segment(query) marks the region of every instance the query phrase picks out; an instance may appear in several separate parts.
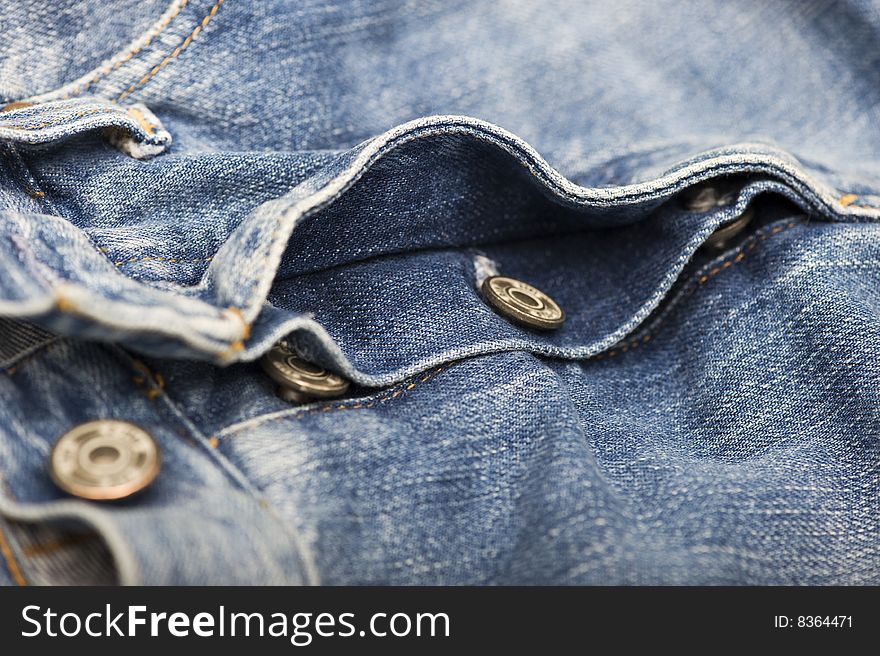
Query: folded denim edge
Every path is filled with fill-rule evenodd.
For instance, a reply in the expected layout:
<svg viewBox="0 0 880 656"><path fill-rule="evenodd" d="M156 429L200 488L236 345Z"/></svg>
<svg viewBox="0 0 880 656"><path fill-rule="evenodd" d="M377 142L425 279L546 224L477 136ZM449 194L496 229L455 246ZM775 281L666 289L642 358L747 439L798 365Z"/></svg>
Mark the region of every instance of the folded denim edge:
<svg viewBox="0 0 880 656"><path fill-rule="evenodd" d="M83 522L91 527L101 536L112 555L116 567L118 580L121 585L143 585L143 579L137 559L124 534L106 513L83 502L68 500L64 500L47 503L38 503L26 504L13 501L0 490L0 515L8 520L25 522L68 521L74 520Z"/></svg>
<svg viewBox="0 0 880 656"><path fill-rule="evenodd" d="M0 112L0 140L18 144L43 144L99 129L105 130L110 142L128 155L137 159L146 159L165 152L173 141L171 135L158 118L144 105L140 103L122 106L110 100L94 97L56 101Z"/></svg>
<svg viewBox="0 0 880 656"><path fill-rule="evenodd" d="M769 175L791 190L791 195L803 205L842 221L870 221L880 219L880 210L843 204L836 192L811 175L785 152L762 144L738 144L702 153L648 181L614 187L594 188L579 186L555 170L530 146L509 131L478 119L460 116L432 116L405 123L340 155L338 161L281 197L257 207L219 250L199 284L178 290L162 289L132 280L119 272L88 240L82 231L60 217L13 217L10 212L0 213L0 218L20 224L50 221L73 242L84 242L77 255L90 263L82 269L97 270L101 280L112 280L113 296L105 289L90 288L95 278L75 282L54 274L51 261L42 261L32 253L1 259L7 268L11 259L19 265L11 278L34 277L42 282L44 294L0 302L0 315L39 319L41 324L59 332L128 343L143 351L173 357L196 357L226 364L258 358L274 339L293 330L308 331L331 354L340 371L361 384L386 384L416 372L408 370L378 377L356 371L320 324L305 315L288 319L247 344L252 325L261 311L291 235L299 223L325 209L350 190L374 164L406 143L447 134L485 142L512 156L513 162L526 168L558 204L587 209L633 206L670 197L692 184L715 176L749 172ZM256 269L239 266L243 252L252 246L247 259L258 262ZM619 339L623 327L596 345L611 345ZM693 249L703 239L708 228L693 237ZM647 305L636 314L639 322L651 309ZM741 211L749 199L743 198L734 210ZM17 248L29 248L25 238ZM434 359L419 366L432 366Z"/></svg>

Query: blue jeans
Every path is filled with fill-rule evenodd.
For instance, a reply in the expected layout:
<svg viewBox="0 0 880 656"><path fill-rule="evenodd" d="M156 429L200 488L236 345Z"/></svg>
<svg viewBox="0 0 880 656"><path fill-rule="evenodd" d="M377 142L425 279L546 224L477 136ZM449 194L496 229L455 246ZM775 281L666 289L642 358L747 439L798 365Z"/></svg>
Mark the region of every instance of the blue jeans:
<svg viewBox="0 0 880 656"><path fill-rule="evenodd" d="M185 584L880 584L880 91L875 39L880 18L867 2L843 2L808 15L799 3L365 2L246 2L235 0L69 3L48 17L41 2L0 0L0 100L0 352L0 582L10 584L108 583ZM50 451L62 434L87 421L129 421L147 430L162 451L161 472L142 492L120 501L88 501L59 489L47 470ZM284 398L258 361L282 338L305 360L351 381L343 396L299 402ZM529 329L486 301L482 283L495 274L524 281L551 296L566 313L561 328Z"/></svg>

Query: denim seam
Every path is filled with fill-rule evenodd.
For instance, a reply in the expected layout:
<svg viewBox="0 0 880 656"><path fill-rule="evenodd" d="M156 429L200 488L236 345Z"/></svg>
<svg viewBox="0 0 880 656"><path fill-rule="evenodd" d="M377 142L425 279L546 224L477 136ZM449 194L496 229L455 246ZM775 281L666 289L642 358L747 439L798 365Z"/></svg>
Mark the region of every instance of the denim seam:
<svg viewBox="0 0 880 656"><path fill-rule="evenodd" d="M880 209L880 206L875 205L863 199L861 202L856 202L863 196L853 193L845 193L839 198L838 202L844 207L851 206L872 209Z"/></svg>
<svg viewBox="0 0 880 656"><path fill-rule="evenodd" d="M42 314L54 308L60 312L97 321L97 315L90 313L85 307L90 299L78 304L68 297L74 292L80 297L91 293L88 288L78 283L67 282L55 284L50 276L36 268L31 267L27 270L37 278L45 288L45 297L41 297L38 303L31 303L27 311L3 316L31 316L31 314ZM208 306L213 310L209 314L185 315L190 319L195 318L221 321L225 324L232 321L240 327L239 334L247 334L247 326L242 326L242 318L240 312L233 311L228 308L222 309L206 302L187 298L187 304L195 307ZM217 356L224 351L211 349L204 343L198 347L199 341L192 338L183 341L200 350L205 350ZM96 250L101 251L84 231L77 229L77 234L90 243ZM14 247L25 261L29 259L21 244L13 242ZM121 301L120 305L124 307L139 308L143 306ZM105 262L112 264L106 257L105 253L99 252ZM114 325L105 318L107 317L102 314L105 325ZM54 219L65 220L61 216L47 215ZM180 309L172 307L171 311L180 314ZM154 328L155 333L163 333L159 328ZM119 271L119 275L131 280ZM213 343L221 338L212 338Z"/></svg>
<svg viewBox="0 0 880 656"><path fill-rule="evenodd" d="M188 4L189 0L181 0L177 3L172 3L172 8L170 12L166 8L166 14L160 20L158 24L152 27L147 40L142 44L130 49L128 54L116 62L111 66L106 66L103 68L80 89L65 94L62 98L68 98L82 94L93 86L97 81L116 70L136 56L145 48L149 46L158 36L162 34L171 22L178 16L181 11Z"/></svg>
<svg viewBox="0 0 880 656"><path fill-rule="evenodd" d="M19 178L20 182L24 182L23 189L27 194L44 204L52 216L63 219L64 217L60 213L51 198L43 191L39 182L32 172L29 166L17 149L14 144L10 143L6 145L10 154L17 164L15 170ZM95 243L90 235L84 231L81 231L85 237L92 245L96 249L108 260L105 252ZM44 283L52 290L53 286L47 278L43 276Z"/></svg>
<svg viewBox="0 0 880 656"><path fill-rule="evenodd" d="M0 517L26 522L61 521L73 518L88 524L95 529L107 546L113 558L119 582L123 585L143 585L143 578L137 561L127 541L119 531L115 523L109 520L104 510L95 507L83 501L69 499L47 502L23 504L17 501L4 477L0 471Z"/></svg>
<svg viewBox="0 0 880 656"><path fill-rule="evenodd" d="M5 149L11 157L7 157L7 161L10 159L14 160L13 165L13 170L16 178L18 178L24 192L29 196L42 203L53 214L57 215L57 209L51 200L41 188L37 180L30 170L29 167L13 143L7 143Z"/></svg>
<svg viewBox="0 0 880 656"><path fill-rule="evenodd" d="M416 380L403 383L396 387L382 392L372 398L355 399L344 403L328 403L309 408L298 408L261 415L237 422L215 432L212 444L216 448L220 440L236 434L243 430L261 425L268 422L288 418L297 420L307 416L318 414L326 414L331 412L371 408L397 398L423 383L430 381L453 365L450 363L426 373Z"/></svg>
<svg viewBox="0 0 880 656"><path fill-rule="evenodd" d="M268 293L268 288L271 283L268 274L270 270L276 272L284 251L279 246L279 234L287 232L283 244L285 248L298 223L328 207L349 190L365 175L374 164L394 150L426 136L461 133L497 146L526 166L532 174L547 185L552 186L540 166L536 171L526 159L528 145L523 142L518 144L523 152L510 149L505 143L476 132L471 125L458 126L441 122L447 117L437 117L440 122L436 125L420 126L408 131L405 125L399 128L402 132L387 139L384 143L380 142L361 163L358 155L344 171L339 173L313 194L289 204L278 212L268 241L263 248L265 252L260 258L263 264L259 274L253 281L244 310L246 319L250 322L255 319L259 311L259 306ZM328 191L337 182L340 186L326 198L321 198L322 193ZM305 206L297 217L296 209L300 204ZM286 221L289 211L293 216L287 226ZM456 132L455 127L461 128L461 132ZM515 139L512 134L509 139Z"/></svg>
<svg viewBox="0 0 880 656"><path fill-rule="evenodd" d="M63 343L66 341L59 336L56 337L40 344L30 349L23 351L18 357L7 363L2 370L6 374L11 377L19 370L19 368L29 362L37 356L43 354L53 347Z"/></svg>
<svg viewBox="0 0 880 656"><path fill-rule="evenodd" d="M464 349L458 348L438 353L412 364L405 369L377 376L363 373L356 369L319 323L298 317L283 322L261 340L261 344L273 343L283 336L298 330L311 331L331 353L338 365L339 372L354 381L367 386L387 385L450 361L472 356L518 350L526 350L539 355L577 359L586 359L618 343L623 335L628 334L655 310L681 273L690 257L713 229L713 225L707 225L683 246L682 254L675 260L675 265L663 279L655 292L631 318L606 337L586 346L572 347L537 346L527 340L513 337L500 342L478 343ZM741 195L736 204L729 207L717 216L718 223L722 223L739 215L745 210L754 195L764 192ZM783 183L775 182L785 193L794 195L801 204L804 200L792 192ZM247 357L259 352L261 345L246 353Z"/></svg>
<svg viewBox="0 0 880 656"><path fill-rule="evenodd" d="M115 266L120 267L131 264L143 262L156 261L177 264L194 264L211 262L213 260L213 256L193 259L182 259L167 257L149 256L131 258L126 260L114 261Z"/></svg>
<svg viewBox="0 0 880 656"><path fill-rule="evenodd" d="M259 507L268 512L291 537L303 570L303 575L309 585L319 585L320 579L315 558L307 544L294 524L284 520L267 499L245 474L220 452L214 448L211 442L187 415L182 408L169 394L163 381L161 386L155 379L156 372L137 360L121 347L114 345L108 345L108 349L121 361L140 374L154 376L154 388L159 392L150 398L160 398L196 442L241 490L249 494L257 503ZM139 362L141 366L134 364Z"/></svg>
<svg viewBox="0 0 880 656"><path fill-rule="evenodd" d="M159 19L122 49L114 54L102 65L85 73L75 80L64 84L52 90L32 95L26 99L37 103L54 100L64 100L76 97L87 91L97 82L111 73L122 68L148 47L161 35L188 4L190 0L172 0L166 7Z"/></svg>
<svg viewBox="0 0 880 656"><path fill-rule="evenodd" d="M117 103L121 101L134 92L137 88L145 85L160 71L190 45L202 29L206 28L225 0L217 0L208 13L186 38L167 56L148 73L137 82L131 85L116 98Z"/></svg>
<svg viewBox="0 0 880 656"><path fill-rule="evenodd" d="M27 586L28 582L19 563L19 560L15 554L11 543L4 530L2 517L0 519L0 553L2 553L7 568L15 584L21 587Z"/></svg>
<svg viewBox="0 0 880 656"><path fill-rule="evenodd" d="M766 226L745 240L739 247L708 263L695 272L682 284L681 288L669 301L661 313L642 330L637 332L633 337L606 351L598 353L590 359L597 361L614 357L621 353L625 353L651 341L656 333L657 328L664 322L685 296L690 296L709 281L741 261L761 243L786 230L802 225L804 221L785 219Z"/></svg>
<svg viewBox="0 0 880 656"><path fill-rule="evenodd" d="M81 544L90 542L94 540L100 540L100 534L92 532L83 532L66 536L66 537L53 539L46 542L36 542L21 549L21 552L25 559L29 560L54 554L69 547L74 547Z"/></svg>
<svg viewBox="0 0 880 656"><path fill-rule="evenodd" d="M730 169L771 172L798 190L806 205L819 206L835 217L858 221L874 217L874 213L840 206L834 197L833 206L826 202L830 191L814 180L823 195L818 197L796 181L802 178L813 180L798 167L787 163L779 156L750 152L748 144L739 144L734 154L723 155L703 154L704 158L680 167L649 182L617 187L618 191L585 188L569 181L549 167L525 142L501 129L476 119L442 116L405 124L374 140L348 167L319 189L300 200L287 200L277 212L273 224L257 227L257 238L268 243L252 255L263 263L248 293L247 306L239 313L222 310L209 301L187 298L188 293L167 292L185 303L192 302L195 310L210 305L214 319L229 323L224 329L207 321L204 329L173 333L174 337L195 348L210 354L219 362L245 361L257 357L256 348L246 349L243 340L249 324L260 310L260 298L264 299L292 230L303 217L315 213L343 193L363 175L370 164L401 143L429 135L462 134L494 144L531 169L539 181L550 180L557 202L604 207L634 199L649 200L667 196L687 185ZM403 372L383 377L365 376L343 361L345 372L357 382L375 385L403 379ZM332 338L315 322L301 318L293 323L285 322L284 328L297 328L312 331L331 349ZM199 285L192 286L190 295L206 285L222 259L216 256ZM189 314L182 311L189 306L173 306L168 310L189 320ZM136 310L140 305L119 300L120 309ZM118 327L125 329L134 325L129 321L121 321ZM85 306L83 314L91 320L97 320ZM86 306L92 301L77 289ZM419 363L427 368L440 362ZM608 348L604 339L598 348ZM225 304L238 305L237 300ZM418 370L409 368L410 375ZM161 331L156 325L151 330Z"/></svg>
<svg viewBox="0 0 880 656"><path fill-rule="evenodd" d="M798 177L811 178L805 172L793 173L791 167L776 156L742 154L734 155L731 161L721 161L725 156L698 162L666 174L652 182L629 185L639 188L624 192L589 190L570 182L557 172L527 144L511 134L504 132L496 134L493 127L466 117L440 117L434 119L436 123L412 127L410 123L399 127L400 134L378 137L374 150L363 159L359 156L346 168L315 193L294 202L279 211L262 257L263 265L245 304L245 314L251 322L256 316L258 299L267 293L267 272L276 268L282 253L277 242L281 233L286 232L285 245L298 223L330 205L351 188L377 161L393 150L423 137L446 134L463 134L496 146L514 157L563 201L580 207L594 201L598 206L643 202L661 198L678 188L720 175L727 171L764 170L780 178L813 206L837 216L842 214L830 204L837 201L815 195L810 186ZM871 220L877 216L861 217L850 211L852 220ZM336 184L340 185L326 197L321 197ZM296 209L303 206L298 216Z"/></svg>
<svg viewBox="0 0 880 656"><path fill-rule="evenodd" d="M38 139L45 141L51 141L63 138L64 134L53 136L51 131L57 131L64 128L73 128L87 130L104 128L109 129L115 128L124 130L133 134L139 142L157 146L167 146L169 142L167 131L160 135L156 132L161 126L155 124L147 119L142 112L135 107L121 108L117 109L105 106L101 106L82 110L62 117L58 120L29 125L13 125L3 124L0 119L0 131L4 130L17 131L27 134L36 134L38 136L18 139L27 143L42 143ZM109 120L117 118L122 121L124 125L88 125L80 125L80 119L93 116L100 118L105 116ZM142 129L142 135L132 128L132 121ZM42 136L37 133L41 131L45 132Z"/></svg>
<svg viewBox="0 0 880 656"><path fill-rule="evenodd" d="M16 130L39 130L48 127L67 127L74 124L78 118L90 115L97 114L107 111L107 113L114 113L99 107L79 111L66 118L56 122L47 122L31 125L0 125L1 128Z"/></svg>

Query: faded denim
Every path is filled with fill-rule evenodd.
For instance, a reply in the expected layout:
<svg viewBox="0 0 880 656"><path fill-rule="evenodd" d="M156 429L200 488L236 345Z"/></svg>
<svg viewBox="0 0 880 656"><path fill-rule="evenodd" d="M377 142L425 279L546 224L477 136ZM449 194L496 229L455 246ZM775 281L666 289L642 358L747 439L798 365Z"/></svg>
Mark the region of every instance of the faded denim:
<svg viewBox="0 0 880 656"><path fill-rule="evenodd" d="M880 9L873 3L423 2L194 0L84 3L0 0L0 102L0 152L0 582L11 584L106 582L161 584L880 584L880 53ZM65 496L46 474L49 449L68 428L100 417L133 421L149 430L163 448L163 470L149 490L122 503L92 503ZM281 400L255 360L284 336L305 356L354 381L345 398L296 406ZM493 272L524 280L550 294L567 312L563 328L543 333L513 325L483 301L478 284ZM700 213L681 200L695 185L722 178L737 189L733 203ZM748 209L756 214L748 229L720 253L702 246L713 232Z"/></svg>

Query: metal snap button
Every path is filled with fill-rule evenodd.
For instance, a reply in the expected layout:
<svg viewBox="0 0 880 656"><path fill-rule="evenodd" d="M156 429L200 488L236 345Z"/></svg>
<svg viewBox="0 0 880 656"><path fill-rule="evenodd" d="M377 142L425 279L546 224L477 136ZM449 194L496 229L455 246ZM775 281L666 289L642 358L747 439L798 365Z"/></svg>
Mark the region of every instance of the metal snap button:
<svg viewBox="0 0 880 656"><path fill-rule="evenodd" d="M695 212L706 212L715 208L725 206L731 204L736 199L737 191L725 185L703 184L692 187L684 192L683 198L686 209Z"/></svg>
<svg viewBox="0 0 880 656"><path fill-rule="evenodd" d="M494 276L486 279L482 285L482 292L489 304L509 319L532 328L550 330L559 328L565 320L565 313L558 304L546 294L532 286L518 280L501 276Z"/></svg>
<svg viewBox="0 0 880 656"><path fill-rule="evenodd" d="M279 396L291 402L303 402L313 398L332 398L342 394L349 388L349 381L336 374L302 359L283 342L279 342L261 358L260 363L267 375L280 385Z"/></svg>
<svg viewBox="0 0 880 656"><path fill-rule="evenodd" d="M78 425L63 435L54 446L50 455L50 474L55 483L62 489L72 495L89 500L112 500L125 498L147 487L156 477L160 469L160 457L158 445L148 432L129 422L117 420L98 420Z"/></svg>
<svg viewBox="0 0 880 656"><path fill-rule="evenodd" d="M754 209L749 207L737 218L733 221L716 229L704 242L704 247L717 251L724 250L732 239L738 234L744 230L751 221L754 215Z"/></svg>

